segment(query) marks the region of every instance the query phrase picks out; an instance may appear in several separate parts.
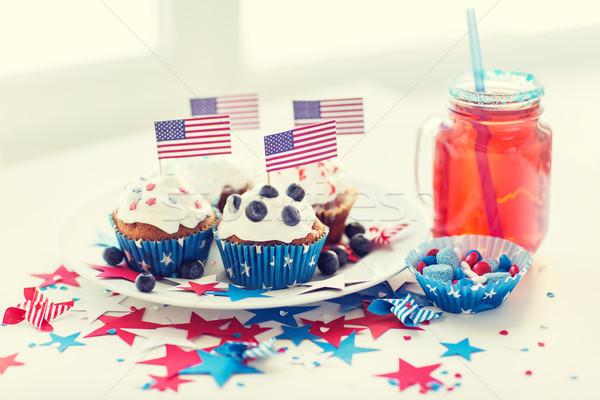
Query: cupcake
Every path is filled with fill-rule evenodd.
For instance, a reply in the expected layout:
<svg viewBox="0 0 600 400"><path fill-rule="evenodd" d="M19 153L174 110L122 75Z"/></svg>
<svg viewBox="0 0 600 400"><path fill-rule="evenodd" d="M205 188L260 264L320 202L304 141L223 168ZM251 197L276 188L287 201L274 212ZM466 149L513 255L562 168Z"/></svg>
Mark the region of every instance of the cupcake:
<svg viewBox="0 0 600 400"><path fill-rule="evenodd" d="M231 194L241 194L250 189L251 185L251 175L249 168L240 160L230 155L219 155L217 156L198 157L183 159L167 159L163 160L163 170L166 172L176 173L189 183L193 191L200 194L207 199L210 204L222 211L226 200Z"/></svg>
<svg viewBox="0 0 600 400"><path fill-rule="evenodd" d="M216 215L210 204L200 195L192 192L187 184L178 176L169 174L148 180L142 179L127 185L118 200L117 206L111 217L112 222L119 245L124 253L126 263L132 270L140 272L144 270L150 271L153 275L163 277L179 277L181 273L181 265L185 260L194 259L203 263L206 261L212 240L212 227L216 221Z"/></svg>
<svg viewBox="0 0 600 400"><path fill-rule="evenodd" d="M418 249L411 250L406 258L406 262L428 299L436 306L448 312L463 314L471 314L495 308L504 303L517 284L529 269L532 259L528 252L516 244L504 239L494 237L477 235L463 235L459 236L440 237L420 245Z"/></svg>
<svg viewBox="0 0 600 400"><path fill-rule="evenodd" d="M280 289L309 281L314 273L319 255L327 236L329 229L320 222L310 204L305 197L305 190L297 184L292 184L285 188L265 185L256 187L242 195L233 195L229 197L223 211L223 216L214 230L216 240L229 279L235 284L250 289Z"/></svg>
<svg viewBox="0 0 600 400"><path fill-rule="evenodd" d="M313 207L318 218L330 228L326 243L335 243L340 241L345 227L345 222L358 194L357 190L346 182L344 170L340 162L336 157L324 161L279 171L273 173L273 179L287 184L295 182L306 188L306 197Z"/></svg>

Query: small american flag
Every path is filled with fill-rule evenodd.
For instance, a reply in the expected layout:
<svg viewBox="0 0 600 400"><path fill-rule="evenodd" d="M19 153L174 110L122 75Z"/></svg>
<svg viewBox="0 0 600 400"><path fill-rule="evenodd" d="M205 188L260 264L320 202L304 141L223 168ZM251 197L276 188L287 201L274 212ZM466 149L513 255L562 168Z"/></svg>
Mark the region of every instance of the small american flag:
<svg viewBox="0 0 600 400"><path fill-rule="evenodd" d="M317 162L332 158L337 156L336 125L336 121L329 121L308 126L297 128L293 130L270 135L264 137L266 164L266 171L270 172Z"/></svg>
<svg viewBox="0 0 600 400"><path fill-rule="evenodd" d="M235 130L240 129L255 129L259 128L258 104L258 94L248 94L246 95L241 95L223 96L207 98L198 98L190 99L192 116L205 115L229 115L231 122L231 129Z"/></svg>
<svg viewBox="0 0 600 400"><path fill-rule="evenodd" d="M293 101L295 126L298 127L317 123L329 120L336 120L337 134L364 134L364 123L363 98L351 98L349 99L323 100L317 101Z"/></svg>
<svg viewBox="0 0 600 400"><path fill-rule="evenodd" d="M155 128L157 144L158 159L191 157L217 155L220 154L231 154L230 127L229 116L213 116L211 117L201 117L177 120L155 122Z"/></svg>

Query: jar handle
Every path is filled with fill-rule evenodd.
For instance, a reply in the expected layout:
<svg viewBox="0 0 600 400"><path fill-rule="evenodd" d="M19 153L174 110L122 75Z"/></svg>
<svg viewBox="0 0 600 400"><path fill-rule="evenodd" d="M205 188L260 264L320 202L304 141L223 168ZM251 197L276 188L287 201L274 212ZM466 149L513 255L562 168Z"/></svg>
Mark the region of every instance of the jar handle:
<svg viewBox="0 0 600 400"><path fill-rule="evenodd" d="M432 116L425 121L419 128L417 136L415 160L415 177L417 192L417 198L425 205L432 211L434 203L433 195L433 161L435 145L435 138L443 121L440 116Z"/></svg>

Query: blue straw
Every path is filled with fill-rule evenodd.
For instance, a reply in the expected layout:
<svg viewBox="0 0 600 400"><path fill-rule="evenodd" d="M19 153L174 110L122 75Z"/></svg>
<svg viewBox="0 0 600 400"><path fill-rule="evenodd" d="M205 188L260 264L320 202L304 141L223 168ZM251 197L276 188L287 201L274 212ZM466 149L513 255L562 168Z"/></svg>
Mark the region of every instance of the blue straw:
<svg viewBox="0 0 600 400"><path fill-rule="evenodd" d="M472 65L475 84L475 90L478 92L485 92L481 52L474 8L466 9L469 28L469 35L471 55Z"/></svg>

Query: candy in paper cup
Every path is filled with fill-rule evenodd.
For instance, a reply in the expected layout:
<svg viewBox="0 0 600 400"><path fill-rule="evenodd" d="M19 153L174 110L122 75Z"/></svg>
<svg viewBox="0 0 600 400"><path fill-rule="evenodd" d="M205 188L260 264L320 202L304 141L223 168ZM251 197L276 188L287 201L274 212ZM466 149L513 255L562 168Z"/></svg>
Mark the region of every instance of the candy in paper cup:
<svg viewBox="0 0 600 400"><path fill-rule="evenodd" d="M181 276L181 266L185 260L192 259L205 263L212 243L213 235L211 227L191 235L179 238L169 239L159 241L143 240L136 240L125 237L116 227L111 215L110 220L114 230L119 246L125 255L125 261L129 268L137 272L143 272L142 265L148 265L152 275L160 277L169 277L176 278Z"/></svg>
<svg viewBox="0 0 600 400"><path fill-rule="evenodd" d="M314 274L319 256L329 231L326 227L323 235L312 244L300 245L283 244L279 245L262 245L236 244L219 238L216 227L213 230L215 238L228 278L236 285L249 289L281 289L297 285L309 281Z"/></svg>
<svg viewBox="0 0 600 400"><path fill-rule="evenodd" d="M463 235L437 238L421 244L418 249L411 250L406 259L406 263L429 300L436 306L447 312L462 314L471 314L495 308L502 304L506 300L517 284L527 272L532 261L532 257L526 250L512 242L500 238L478 235ZM434 248L439 249L446 248L460 249L462 256L472 250L477 250L486 258L498 259L504 253L519 269L519 273L514 276L495 282L488 282L484 284L476 283L466 278L460 280L454 284L450 281L428 278L417 271L417 265L427 252Z"/></svg>

